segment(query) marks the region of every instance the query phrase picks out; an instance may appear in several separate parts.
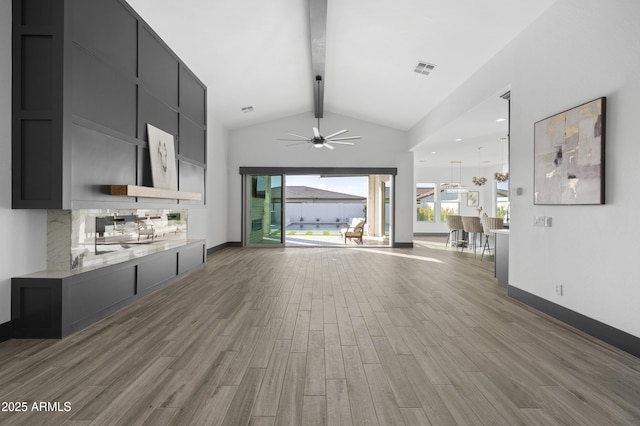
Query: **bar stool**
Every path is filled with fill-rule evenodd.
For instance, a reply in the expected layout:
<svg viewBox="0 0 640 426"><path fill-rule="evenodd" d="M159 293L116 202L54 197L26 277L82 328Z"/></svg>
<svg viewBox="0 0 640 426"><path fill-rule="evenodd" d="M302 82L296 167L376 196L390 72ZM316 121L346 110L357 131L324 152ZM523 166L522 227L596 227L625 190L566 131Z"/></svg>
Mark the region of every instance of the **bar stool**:
<svg viewBox="0 0 640 426"><path fill-rule="evenodd" d="M449 228L449 235L447 241L445 245L453 244L452 234L455 234L456 248L458 247L458 241L460 240L459 235L459 231L463 230L462 216L458 215L447 215L446 218L447 224Z"/></svg>
<svg viewBox="0 0 640 426"><path fill-rule="evenodd" d="M482 224L484 233L486 237L485 240L481 257L481 261L482 260L485 250L491 252L491 248L489 242L489 236L495 236L495 233L490 230L501 229L503 228L503 218L485 216L482 220Z"/></svg>
<svg viewBox="0 0 640 426"><path fill-rule="evenodd" d="M463 228L465 232L469 235L469 238L471 238L471 234L473 234L473 243L469 242L468 246L473 246L474 252L474 257L476 254L476 250L477 246L476 244L477 234L483 234L483 228L479 217L475 216L462 216ZM479 240L482 241L481 235ZM463 249L464 252L464 246Z"/></svg>

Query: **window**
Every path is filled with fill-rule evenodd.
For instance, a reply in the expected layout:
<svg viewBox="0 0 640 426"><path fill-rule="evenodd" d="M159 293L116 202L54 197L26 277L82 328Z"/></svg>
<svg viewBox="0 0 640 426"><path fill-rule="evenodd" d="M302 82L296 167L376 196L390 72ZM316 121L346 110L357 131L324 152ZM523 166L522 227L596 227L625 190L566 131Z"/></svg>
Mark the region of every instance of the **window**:
<svg viewBox="0 0 640 426"><path fill-rule="evenodd" d="M416 183L416 197L417 221L422 222L435 222L436 213L436 202L435 198L436 192L436 183Z"/></svg>
<svg viewBox="0 0 640 426"><path fill-rule="evenodd" d="M496 216L504 219L505 222L509 222L510 214L509 189L509 182L508 181L504 182L497 182L496 189Z"/></svg>
<svg viewBox="0 0 640 426"><path fill-rule="evenodd" d="M446 222L446 215L459 215L460 209L460 193L447 193L445 190L449 184L443 182L440 186L440 221Z"/></svg>
<svg viewBox="0 0 640 426"><path fill-rule="evenodd" d="M421 222L433 223L436 222L446 222L446 215L458 215L460 210L460 199L461 197L459 193L447 193L445 190L449 184L445 183L435 184L437 183L416 183L416 221Z"/></svg>

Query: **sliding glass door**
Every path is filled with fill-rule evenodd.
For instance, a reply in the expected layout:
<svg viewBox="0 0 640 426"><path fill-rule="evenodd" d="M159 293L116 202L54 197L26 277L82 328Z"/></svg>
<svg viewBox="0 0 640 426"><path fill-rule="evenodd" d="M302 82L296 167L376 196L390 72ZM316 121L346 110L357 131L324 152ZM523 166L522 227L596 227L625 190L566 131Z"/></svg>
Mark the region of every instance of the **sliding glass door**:
<svg viewBox="0 0 640 426"><path fill-rule="evenodd" d="M314 235L324 237L343 223L350 223L354 217L366 217L365 237L370 245L394 245L394 182L397 172L396 168L339 167L335 168L301 167L240 167L239 172L242 177L242 242L244 246L277 247L284 247L287 235L296 233L304 229L304 234L300 233L304 238L303 245L318 244ZM366 205L362 205L354 211L348 210L343 206L336 211L329 209L329 204L336 204L336 194L346 196L350 205L354 205L354 194L349 187L336 189L331 195L328 190L310 185L311 189L324 194L324 202L312 201L311 211L302 212L299 207L291 204L304 204L309 197L309 191L304 192L305 196L289 199L289 208L287 207L286 186L286 176L348 177L368 177ZM347 246L337 233L339 241L336 245ZM307 185L302 183L294 183L291 187ZM319 229L324 225L331 225L330 229ZM292 229L286 230L287 224Z"/></svg>
<svg viewBox="0 0 640 426"><path fill-rule="evenodd" d="M284 175L245 175L245 207L244 211L245 217L245 245L252 246L262 246L266 245L273 246L284 245L283 215Z"/></svg>

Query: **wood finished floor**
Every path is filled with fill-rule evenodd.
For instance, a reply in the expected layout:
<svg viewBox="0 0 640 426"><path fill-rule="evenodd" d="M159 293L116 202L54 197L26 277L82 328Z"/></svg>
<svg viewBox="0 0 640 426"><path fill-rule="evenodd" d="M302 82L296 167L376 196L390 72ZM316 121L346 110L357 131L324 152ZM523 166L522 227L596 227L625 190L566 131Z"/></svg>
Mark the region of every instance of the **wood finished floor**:
<svg viewBox="0 0 640 426"><path fill-rule="evenodd" d="M71 403L70 412L0 412L0 424L147 425L455 425L640 425L640 360L573 330L509 299L493 278L492 261L446 249L429 241L417 241L415 249L338 248L226 249L209 257L206 268L63 340L12 340L0 344L0 401L37 401Z"/></svg>

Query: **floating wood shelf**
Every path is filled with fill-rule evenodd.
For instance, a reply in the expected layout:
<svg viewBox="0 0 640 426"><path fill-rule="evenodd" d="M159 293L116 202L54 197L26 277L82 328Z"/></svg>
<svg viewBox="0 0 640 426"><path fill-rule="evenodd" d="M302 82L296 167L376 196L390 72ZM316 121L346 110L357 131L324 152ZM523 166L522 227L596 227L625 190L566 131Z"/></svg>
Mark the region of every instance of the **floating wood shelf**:
<svg viewBox="0 0 640 426"><path fill-rule="evenodd" d="M198 201L202 199L202 195L198 193L150 187L131 185L111 185L111 189L110 191L111 195L120 196L163 199L182 200L193 200Z"/></svg>

